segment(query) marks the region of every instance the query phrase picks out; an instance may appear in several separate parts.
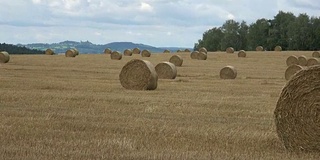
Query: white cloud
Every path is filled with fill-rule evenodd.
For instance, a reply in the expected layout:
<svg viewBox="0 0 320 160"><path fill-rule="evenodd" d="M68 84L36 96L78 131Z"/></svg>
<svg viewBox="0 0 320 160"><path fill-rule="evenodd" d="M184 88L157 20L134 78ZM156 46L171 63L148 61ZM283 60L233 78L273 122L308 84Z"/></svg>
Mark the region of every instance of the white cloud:
<svg viewBox="0 0 320 160"><path fill-rule="evenodd" d="M0 1L1 8L0 13L1 40L7 43L59 42L65 40L88 40L96 43L103 44L115 41L130 41L138 43L143 43L158 46L175 46L192 47L195 42L202 37L203 32L210 28L220 26L228 19L233 19L237 21L245 20L249 24L260 18L273 18L280 10L293 12L296 16L299 13L306 13L311 16L320 16L320 4L318 0L271 0L267 1L263 0L196 0L178 0L174 1L170 0L16 0L4 1ZM171 36L164 40L163 36Z"/></svg>

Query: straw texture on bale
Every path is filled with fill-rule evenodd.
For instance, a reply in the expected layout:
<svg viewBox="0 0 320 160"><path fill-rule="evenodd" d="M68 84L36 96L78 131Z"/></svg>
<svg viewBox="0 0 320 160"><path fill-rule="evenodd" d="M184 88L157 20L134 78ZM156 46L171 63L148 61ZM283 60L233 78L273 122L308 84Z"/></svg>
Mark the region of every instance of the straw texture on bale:
<svg viewBox="0 0 320 160"><path fill-rule="evenodd" d="M295 64L298 65L299 64L298 57L294 55L289 56L286 60L287 67L288 66Z"/></svg>
<svg viewBox="0 0 320 160"><path fill-rule="evenodd" d="M150 57L151 56L151 52L148 50L144 50L141 52L141 56L144 57Z"/></svg>
<svg viewBox="0 0 320 160"><path fill-rule="evenodd" d="M207 54L207 49L205 47L201 47L199 50L199 52L205 52L203 53Z"/></svg>
<svg viewBox="0 0 320 160"><path fill-rule="evenodd" d="M173 63L175 66L182 66L183 62L183 58L179 55L173 55L169 60L169 62Z"/></svg>
<svg viewBox="0 0 320 160"><path fill-rule="evenodd" d="M132 50L133 54L140 54L141 50L139 48L135 48Z"/></svg>
<svg viewBox="0 0 320 160"><path fill-rule="evenodd" d="M320 60L317 58L312 57L314 58L309 58L307 61L307 66L309 66L320 65Z"/></svg>
<svg viewBox="0 0 320 160"><path fill-rule="evenodd" d="M302 69L304 68L302 66L293 64L294 65L291 65L286 69L285 74L285 79L288 80L296 73Z"/></svg>
<svg viewBox="0 0 320 160"><path fill-rule="evenodd" d="M158 64L157 64L155 68L157 74L159 79L175 79L177 75L177 69L175 65L173 63L169 62L162 62Z"/></svg>
<svg viewBox="0 0 320 160"><path fill-rule="evenodd" d="M183 52L181 51L183 50L179 49L175 52Z"/></svg>
<svg viewBox="0 0 320 160"><path fill-rule="evenodd" d="M240 50L238 53L238 57L246 57L246 52L244 50Z"/></svg>
<svg viewBox="0 0 320 160"><path fill-rule="evenodd" d="M207 60L207 54L204 52L199 52L197 55L197 59L200 60Z"/></svg>
<svg viewBox="0 0 320 160"><path fill-rule="evenodd" d="M124 56L132 56L132 54L133 54L131 49L127 49L125 50L124 51Z"/></svg>
<svg viewBox="0 0 320 160"><path fill-rule="evenodd" d="M261 46L257 46L256 49L256 51L263 51L265 49Z"/></svg>
<svg viewBox="0 0 320 160"><path fill-rule="evenodd" d="M307 66L307 57L303 55L302 55L298 57L298 61L300 66Z"/></svg>
<svg viewBox="0 0 320 160"><path fill-rule="evenodd" d="M198 59L198 57L199 51L193 51L190 55L191 59Z"/></svg>
<svg viewBox="0 0 320 160"><path fill-rule="evenodd" d="M112 52L113 51L109 48L106 48L104 51L105 54L111 54Z"/></svg>
<svg viewBox="0 0 320 160"><path fill-rule="evenodd" d="M237 75L237 70L232 66L227 66L223 67L220 71L220 78L223 79L235 79Z"/></svg>
<svg viewBox="0 0 320 160"><path fill-rule="evenodd" d="M170 50L167 49L162 52L164 53L170 53Z"/></svg>
<svg viewBox="0 0 320 160"><path fill-rule="evenodd" d="M79 51L75 48L70 49L73 50L75 52L76 56L79 55Z"/></svg>
<svg viewBox="0 0 320 160"><path fill-rule="evenodd" d="M73 49L69 49L65 52L65 56L68 57L76 57L77 55L75 50Z"/></svg>
<svg viewBox="0 0 320 160"><path fill-rule="evenodd" d="M45 55L54 55L55 54L53 50L49 48L47 50L46 48Z"/></svg>
<svg viewBox="0 0 320 160"><path fill-rule="evenodd" d="M320 86L319 88L320 80L320 66L311 66L313 67L308 67L300 71L291 78L284 87L277 102L274 112L275 123L277 134L280 139L288 151L297 152L319 152L320 150L320 105Z"/></svg>
<svg viewBox="0 0 320 160"><path fill-rule="evenodd" d="M184 52L192 52L188 49L185 49Z"/></svg>
<svg viewBox="0 0 320 160"><path fill-rule="evenodd" d="M312 53L312 57L319 58L320 58L320 52L319 51L315 51Z"/></svg>
<svg viewBox="0 0 320 160"><path fill-rule="evenodd" d="M280 46L276 46L274 49L274 51L282 51L282 47Z"/></svg>
<svg viewBox="0 0 320 160"><path fill-rule="evenodd" d="M226 53L234 53L234 48L233 47L229 47L226 49Z"/></svg>
<svg viewBox="0 0 320 160"><path fill-rule="evenodd" d="M9 53L5 51L1 51L0 54L0 63L8 63L10 59L10 57Z"/></svg>
<svg viewBox="0 0 320 160"><path fill-rule="evenodd" d="M133 59L124 65L119 75L120 82L123 87L130 90L154 90L157 88L158 76L152 63L149 62L149 61L137 59Z"/></svg>
<svg viewBox="0 0 320 160"><path fill-rule="evenodd" d="M113 51L110 56L112 60L121 60L122 58L122 54L118 51Z"/></svg>

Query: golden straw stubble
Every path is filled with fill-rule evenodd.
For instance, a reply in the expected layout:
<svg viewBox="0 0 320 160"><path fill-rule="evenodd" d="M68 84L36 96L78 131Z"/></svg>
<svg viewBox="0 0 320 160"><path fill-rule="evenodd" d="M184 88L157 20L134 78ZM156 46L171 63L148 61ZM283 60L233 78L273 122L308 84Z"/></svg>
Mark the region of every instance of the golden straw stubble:
<svg viewBox="0 0 320 160"><path fill-rule="evenodd" d="M169 62L173 63L175 66L182 66L183 62L183 58L179 55L173 55L169 60Z"/></svg>
<svg viewBox="0 0 320 160"><path fill-rule="evenodd" d="M157 64L155 68L157 75L158 73L158 78L161 79L175 79L177 75L177 69L175 65L173 63L169 62L162 62L158 64Z"/></svg>
<svg viewBox="0 0 320 160"><path fill-rule="evenodd" d="M237 69L236 71L235 67L229 65L224 67L220 70L220 78L223 79L235 79L237 76Z"/></svg>
<svg viewBox="0 0 320 160"><path fill-rule="evenodd" d="M8 63L10 59L10 57L9 53L5 51L1 51L0 54L0 63Z"/></svg>
<svg viewBox="0 0 320 160"><path fill-rule="evenodd" d="M122 69L119 75L120 82L122 86L126 89L133 90L154 90L157 88L158 76L152 63L149 62L149 61L137 59L133 59L125 64Z"/></svg>
<svg viewBox="0 0 320 160"><path fill-rule="evenodd" d="M292 65L291 65L286 69L285 74L285 79L288 80L295 74L302 69L303 69L303 67L299 65L294 64Z"/></svg>
<svg viewBox="0 0 320 160"><path fill-rule="evenodd" d="M318 65L316 66L308 67L295 74L287 83L284 87L277 102L276 107L274 111L275 123L277 134L287 150L295 152L299 152L303 151L310 152L320 152L320 86L319 88L320 80L320 66Z"/></svg>

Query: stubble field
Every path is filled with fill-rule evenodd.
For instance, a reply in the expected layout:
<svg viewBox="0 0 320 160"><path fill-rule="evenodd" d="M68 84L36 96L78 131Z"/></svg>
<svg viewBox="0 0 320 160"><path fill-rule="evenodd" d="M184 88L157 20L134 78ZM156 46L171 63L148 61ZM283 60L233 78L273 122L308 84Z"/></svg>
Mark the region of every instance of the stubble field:
<svg viewBox="0 0 320 160"><path fill-rule="evenodd" d="M127 90L122 87L119 80L119 74L125 63L134 58L149 60L153 65L169 60L172 54L152 54L149 58L136 55L131 57L125 56L119 61L110 59L110 55L100 54L81 54L74 58L68 58L63 55L11 55L9 64L0 64L0 159L141 159L320 159L320 153L291 153L286 151L276 134L273 113L282 88L286 82L284 74L287 67L285 62L287 57L291 55L304 55L311 57L312 52L291 52L247 52L247 58L238 58L236 54L228 54L220 52L208 53L208 59L204 61L191 59L188 53L174 53L181 55L184 60L182 67L178 67L178 76L172 80L158 79L158 89L151 91L141 91ZM220 80L219 75L220 69L227 65L232 65L238 70L238 77L234 80Z"/></svg>

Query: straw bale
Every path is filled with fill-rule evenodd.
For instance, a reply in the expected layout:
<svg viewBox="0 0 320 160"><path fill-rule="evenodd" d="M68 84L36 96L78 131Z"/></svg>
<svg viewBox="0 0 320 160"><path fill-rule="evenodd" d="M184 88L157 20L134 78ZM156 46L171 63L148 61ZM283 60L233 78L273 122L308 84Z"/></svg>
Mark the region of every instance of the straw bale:
<svg viewBox="0 0 320 160"><path fill-rule="evenodd" d="M299 65L294 64L292 65L291 65L286 69L285 74L285 79L288 80L296 73L302 69L303 69L303 67Z"/></svg>
<svg viewBox="0 0 320 160"><path fill-rule="evenodd" d="M288 151L295 152L319 152L320 150L320 105L320 86L319 88L320 80L320 65L309 67L303 69L294 75L286 84L282 90L276 105L274 112L276 131L279 138L282 142L284 146Z"/></svg>
<svg viewBox="0 0 320 160"><path fill-rule="evenodd" d="M158 64L157 64L155 68L157 74L159 79L175 79L177 75L177 70L176 65L170 62L162 62Z"/></svg>
<svg viewBox="0 0 320 160"><path fill-rule="evenodd" d="M118 51L113 51L110 56L112 60L121 60L122 58L122 54Z"/></svg>
<svg viewBox="0 0 320 160"><path fill-rule="evenodd" d="M124 51L123 55L126 56L132 56L133 53L131 49L128 49L124 50Z"/></svg>
<svg viewBox="0 0 320 160"><path fill-rule="evenodd" d="M183 62L183 58L179 55L173 55L169 60L169 62L173 63L175 66L182 66Z"/></svg>
<svg viewBox="0 0 320 160"><path fill-rule="evenodd" d="M235 67L231 66L227 66L223 67L220 71L220 78L223 79L235 79L237 75L237 69L236 71Z"/></svg>
<svg viewBox="0 0 320 160"><path fill-rule="evenodd" d="M149 62L149 61L137 59L133 59L124 65L119 75L120 82L123 87L130 90L154 90L157 88L158 76L152 63Z"/></svg>
<svg viewBox="0 0 320 160"><path fill-rule="evenodd" d="M298 57L294 55L289 56L286 60L286 65L289 66L294 64L299 65Z"/></svg>
<svg viewBox="0 0 320 160"><path fill-rule="evenodd" d="M307 66L307 57L303 55L302 55L298 57L299 65L302 66Z"/></svg>
<svg viewBox="0 0 320 160"><path fill-rule="evenodd" d="M242 58L246 57L246 53L245 50L240 50L238 53L238 57L244 57Z"/></svg>
<svg viewBox="0 0 320 160"><path fill-rule="evenodd" d="M307 61L307 66L309 66L320 65L320 60L317 58L312 57L314 58L309 58Z"/></svg>
<svg viewBox="0 0 320 160"><path fill-rule="evenodd" d="M1 51L0 54L0 63L8 63L10 59L10 57L9 53L5 51Z"/></svg>
<svg viewBox="0 0 320 160"><path fill-rule="evenodd" d="M151 56L151 52L150 51L145 49L145 50L142 51L141 54L142 57L150 57Z"/></svg>

